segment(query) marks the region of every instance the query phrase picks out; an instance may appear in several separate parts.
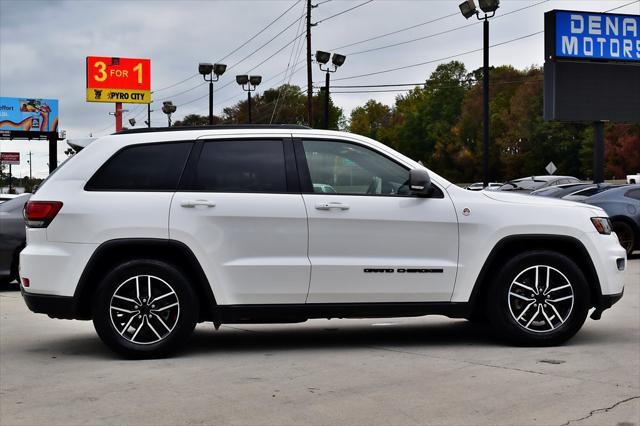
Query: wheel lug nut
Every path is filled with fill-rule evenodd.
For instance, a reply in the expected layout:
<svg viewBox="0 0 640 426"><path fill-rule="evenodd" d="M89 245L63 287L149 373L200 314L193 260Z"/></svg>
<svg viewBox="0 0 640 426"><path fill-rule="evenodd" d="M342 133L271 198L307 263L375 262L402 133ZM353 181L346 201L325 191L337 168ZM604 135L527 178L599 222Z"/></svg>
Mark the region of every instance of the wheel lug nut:
<svg viewBox="0 0 640 426"><path fill-rule="evenodd" d="M138 318L142 318L142 315L138 315Z"/></svg>

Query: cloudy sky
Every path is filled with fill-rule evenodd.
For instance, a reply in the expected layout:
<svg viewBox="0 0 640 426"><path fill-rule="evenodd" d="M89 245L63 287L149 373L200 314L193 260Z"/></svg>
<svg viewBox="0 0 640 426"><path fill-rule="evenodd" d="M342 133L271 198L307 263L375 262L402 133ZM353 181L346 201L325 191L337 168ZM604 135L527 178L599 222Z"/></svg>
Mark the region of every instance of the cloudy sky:
<svg viewBox="0 0 640 426"><path fill-rule="evenodd" d="M295 38L303 31L304 0L244 0L212 1L126 0L94 1L0 0L0 96L52 98L60 100L60 127L71 138L102 135L114 131L113 104L85 103L85 57L93 56L150 58L152 63L152 88L155 100L152 125L165 125L166 119L157 106L159 101L171 99L178 107L175 120L191 113L208 114L207 89L197 72L197 63L222 61L230 67L215 86L214 107L217 113L246 96L234 80L236 74L251 73L264 76L259 91L288 82L306 87L304 63L293 66L304 58L304 37ZM313 10L313 50L335 51L348 55L345 64L333 77L336 85L359 85L413 83L424 81L439 63L454 59L463 61L470 70L482 66L482 52L465 53L482 47L482 26L475 20L466 21L458 12L458 0L429 1L373 0L316 0L319 6ZM543 64L543 34L533 34L543 30L543 13L553 9L603 11L620 7L618 13L640 14L640 2L630 0L582 1L502 0L500 9L491 23L491 44L507 42L491 49L491 65L509 64L521 68ZM21 151L23 158L30 150L33 154L33 175L47 175L47 142L0 141L1 151ZM390 104L399 92L339 93L368 89L335 89L334 101L347 112L371 98ZM126 105L125 121L133 116L141 125L146 115L146 106ZM287 10L285 14L248 44L244 43ZM17 176L28 174L28 165L13 168ZM323 76L314 63L314 82L323 81ZM422 63L422 65L386 72L395 68ZM332 16L361 4L345 14ZM60 153L67 147L61 142Z"/></svg>

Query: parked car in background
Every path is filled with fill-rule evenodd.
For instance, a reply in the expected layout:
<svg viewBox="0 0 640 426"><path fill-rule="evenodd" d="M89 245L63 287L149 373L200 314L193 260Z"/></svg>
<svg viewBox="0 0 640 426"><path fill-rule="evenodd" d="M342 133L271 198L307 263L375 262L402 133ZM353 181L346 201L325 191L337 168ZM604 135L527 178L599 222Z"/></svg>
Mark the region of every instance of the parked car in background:
<svg viewBox="0 0 640 426"><path fill-rule="evenodd" d="M535 190L556 185L576 183L580 183L581 181L575 177L567 176L541 175L543 176L533 176L514 180L507 182L498 189L500 191L510 191L528 194Z"/></svg>
<svg viewBox="0 0 640 426"><path fill-rule="evenodd" d="M640 173L638 173L631 175L627 175L626 179L628 184L640 184Z"/></svg>
<svg viewBox="0 0 640 426"><path fill-rule="evenodd" d="M464 188L473 191L479 191L484 189L483 182L476 182ZM489 190L493 190L498 188L504 184L501 183L493 182L489 182L487 188L485 189Z"/></svg>
<svg viewBox="0 0 640 426"><path fill-rule="evenodd" d="M0 194L0 204L6 201L10 200L19 196L19 194Z"/></svg>
<svg viewBox="0 0 640 426"><path fill-rule="evenodd" d="M18 280L18 271L19 253L25 245L25 225L23 217L23 209L32 194L21 194L13 198L0 204L0 284L4 285L14 280Z"/></svg>
<svg viewBox="0 0 640 426"><path fill-rule="evenodd" d="M569 194L576 191L594 185L590 183L581 183L575 183L563 184L546 187L532 191L530 194L540 196L557 198L561 198L565 195Z"/></svg>
<svg viewBox="0 0 640 426"><path fill-rule="evenodd" d="M640 184L634 185L623 185L598 193L586 199L582 202L592 205L600 207L608 214L612 223L612 228L617 235L621 244L626 249L628 256L636 249L640 249Z"/></svg>
<svg viewBox="0 0 640 426"><path fill-rule="evenodd" d="M587 198L596 194L618 186L620 186L606 183L597 184L589 183L580 183L578 184L571 184L559 185L540 189L532 192L531 195L543 196L555 198L561 198L570 201L582 201Z"/></svg>

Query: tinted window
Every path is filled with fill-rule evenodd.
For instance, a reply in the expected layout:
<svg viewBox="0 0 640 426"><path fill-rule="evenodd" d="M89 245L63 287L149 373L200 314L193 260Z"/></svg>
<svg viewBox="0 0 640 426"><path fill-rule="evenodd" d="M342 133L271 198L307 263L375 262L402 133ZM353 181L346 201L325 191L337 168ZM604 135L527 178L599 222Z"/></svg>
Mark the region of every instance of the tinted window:
<svg viewBox="0 0 640 426"><path fill-rule="evenodd" d="M88 190L120 190L124 191L139 190L165 190L172 191L176 189L183 169L193 143L161 143L157 144L140 145L128 147L117 153L97 172L87 185Z"/></svg>
<svg viewBox="0 0 640 426"><path fill-rule="evenodd" d="M409 171L400 165L377 153L361 146L342 142L320 141L304 141L303 144L314 192L321 193L353 194L366 195L408 195L410 192L408 187Z"/></svg>
<svg viewBox="0 0 640 426"><path fill-rule="evenodd" d="M632 189L628 191L624 194L625 196L626 197L631 198L636 200L640 200L640 188L636 188L638 189Z"/></svg>
<svg viewBox="0 0 640 426"><path fill-rule="evenodd" d="M223 141L205 142L195 171L192 189L203 191L220 192L240 192L281 193L286 192L286 173L282 140L235 140L231 141Z"/></svg>

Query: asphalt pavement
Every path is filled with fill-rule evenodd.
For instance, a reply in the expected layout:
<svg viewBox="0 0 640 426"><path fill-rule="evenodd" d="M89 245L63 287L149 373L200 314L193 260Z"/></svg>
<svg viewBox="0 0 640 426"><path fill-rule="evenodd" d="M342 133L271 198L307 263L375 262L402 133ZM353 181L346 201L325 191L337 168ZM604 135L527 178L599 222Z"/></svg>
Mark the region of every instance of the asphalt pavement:
<svg viewBox="0 0 640 426"><path fill-rule="evenodd" d="M302 324L222 326L217 332L211 323L200 324L185 351L170 359L135 361L120 360L100 342L90 322L54 320L29 312L15 287L0 290L0 425L104 425L127 424L154 425L201 424L286 425L310 424L575 425L640 425L640 255L629 261L625 297L598 321L588 320L581 332L564 346L549 348L519 348L507 346L495 338L487 327L441 317L358 320L313 320Z"/></svg>

